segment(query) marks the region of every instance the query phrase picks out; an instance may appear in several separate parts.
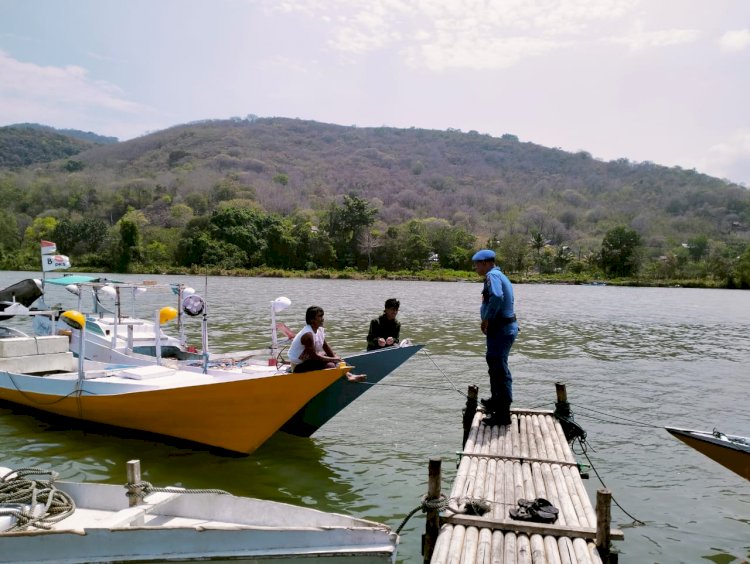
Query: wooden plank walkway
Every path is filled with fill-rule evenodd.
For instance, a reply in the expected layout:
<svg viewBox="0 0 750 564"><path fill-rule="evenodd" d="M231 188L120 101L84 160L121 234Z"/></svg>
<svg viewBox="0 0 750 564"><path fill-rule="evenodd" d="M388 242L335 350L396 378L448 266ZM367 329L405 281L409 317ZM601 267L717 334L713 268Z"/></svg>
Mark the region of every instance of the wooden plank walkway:
<svg viewBox="0 0 750 564"><path fill-rule="evenodd" d="M449 508L440 517L441 525L430 561L435 564L492 563L572 563L598 564L602 562L595 541L597 537L597 514L588 497L572 451L561 426L550 410L512 410L511 425L489 427L481 423L484 414L479 410L474 414L450 496ZM556 524L535 523L510 519L509 512L521 498L532 500L541 497L548 500L560 510ZM487 500L492 508L482 516L472 516L462 513L468 500ZM613 530L610 535L613 540L623 539L622 531Z"/></svg>

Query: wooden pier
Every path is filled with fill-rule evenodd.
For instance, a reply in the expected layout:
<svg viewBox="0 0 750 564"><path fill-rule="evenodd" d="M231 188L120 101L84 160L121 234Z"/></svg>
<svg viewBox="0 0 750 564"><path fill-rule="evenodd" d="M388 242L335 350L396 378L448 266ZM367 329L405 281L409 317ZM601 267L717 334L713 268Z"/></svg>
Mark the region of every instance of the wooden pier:
<svg viewBox="0 0 750 564"><path fill-rule="evenodd" d="M426 504L443 499L446 503L433 510L427 510L427 523L423 546L424 562L460 564L479 563L577 563L596 564L616 561L616 554L609 554L610 540L623 540L622 531L610 529L610 493L606 490L598 491L596 511L588 498L575 458L562 427L552 410L512 409L510 425L488 427L482 423L483 413L476 409L477 388L473 385L469 390L465 422L464 445L455 481L447 500L440 495L440 459L430 460L429 483ZM560 511L554 525L510 519L509 510L518 507L518 499L546 498ZM562 401L568 406L564 386L558 385L558 412ZM488 509L482 516L472 509L478 505Z"/></svg>

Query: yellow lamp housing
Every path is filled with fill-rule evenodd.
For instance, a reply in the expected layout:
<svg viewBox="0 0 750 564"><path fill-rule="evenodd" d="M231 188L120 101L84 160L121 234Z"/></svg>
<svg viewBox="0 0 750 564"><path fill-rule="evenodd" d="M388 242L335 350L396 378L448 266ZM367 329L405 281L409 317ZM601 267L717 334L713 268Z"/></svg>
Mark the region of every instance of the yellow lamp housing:
<svg viewBox="0 0 750 564"><path fill-rule="evenodd" d="M83 314L77 311L73 310L69 310L62 313L61 317L64 322L73 329L80 330L85 327L85 318Z"/></svg>
<svg viewBox="0 0 750 564"><path fill-rule="evenodd" d="M176 318L178 314L177 310L173 307L163 307L159 312L159 323L164 324Z"/></svg>

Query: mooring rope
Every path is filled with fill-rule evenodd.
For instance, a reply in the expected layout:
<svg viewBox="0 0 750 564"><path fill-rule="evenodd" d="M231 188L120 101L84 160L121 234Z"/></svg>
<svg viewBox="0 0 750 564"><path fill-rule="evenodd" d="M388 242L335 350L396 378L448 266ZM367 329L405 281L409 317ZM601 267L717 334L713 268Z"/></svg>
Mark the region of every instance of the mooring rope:
<svg viewBox="0 0 750 564"><path fill-rule="evenodd" d="M6 531L22 531L32 527L47 530L51 529L54 524L72 515L75 510L75 502L68 494L56 488L53 483L58 478L58 473L53 471L39 468L23 468L11 471L0 477L0 506L0 515L11 516L16 519L15 524ZM32 476L50 476L48 480L33 480L25 477Z"/></svg>
<svg viewBox="0 0 750 564"><path fill-rule="evenodd" d="M137 498L141 500L152 493L168 493L191 494L212 494L231 495L229 492L218 489L186 489L174 487L155 487L150 482L143 481L125 484L127 498Z"/></svg>
<svg viewBox="0 0 750 564"><path fill-rule="evenodd" d="M402 529L414 514L421 510L424 514L430 511L447 511L455 514L478 515L480 516L490 510L492 503L485 499L464 497L460 498L447 498L443 493L437 498L428 500L426 495L423 496L421 504L412 510L403 520L395 532L399 534ZM451 505L454 501L459 503L459 506ZM463 508L459 507L463 504Z"/></svg>

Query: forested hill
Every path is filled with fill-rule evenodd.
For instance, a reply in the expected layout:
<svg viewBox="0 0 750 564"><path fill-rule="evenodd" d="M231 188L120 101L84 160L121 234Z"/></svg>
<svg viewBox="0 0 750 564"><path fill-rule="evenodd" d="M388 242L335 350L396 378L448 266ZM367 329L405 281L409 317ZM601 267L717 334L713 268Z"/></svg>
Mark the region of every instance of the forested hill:
<svg viewBox="0 0 750 564"><path fill-rule="evenodd" d="M91 147L92 143L50 131L32 129L25 127L17 127L9 126L0 128L0 167L16 168L53 161L71 156Z"/></svg>
<svg viewBox="0 0 750 564"><path fill-rule="evenodd" d="M541 244L570 248L579 255L600 249L603 235L616 226L626 226L639 234L647 256L660 256L697 237L744 250L750 234L750 193L746 188L692 170L619 160L607 162L594 159L588 152L571 153L522 141L510 133L497 138L471 131L348 127L294 119L254 118L198 122L159 131L130 141L92 147L71 157L9 174L5 179L28 194L24 212L33 216L58 207L57 214L94 214L113 224L129 207L143 211L152 226L168 226L162 203L186 205L193 216L206 215L220 203L233 204L285 215L304 213L315 220L344 194L365 199L378 210L375 227L378 232L414 219L438 218L477 236L478 245L512 235L541 238Z"/></svg>
<svg viewBox="0 0 750 564"><path fill-rule="evenodd" d="M389 225L413 218L440 217L482 235L514 228L541 231L554 242L600 236L610 225L622 223L633 226L647 236L688 236L695 233L727 233L734 223L750 224L750 195L747 189L694 171L622 160L607 162L595 160L587 152L572 153L524 142L509 134L496 138L472 132L413 129L347 127L290 119L265 119L203 122L175 127L131 141L93 148L75 156L85 167L79 175L109 189L135 184L145 189L160 186L176 191L178 199L192 192L208 193L226 178L234 179L235 196L253 198L267 211L289 214L297 209L320 208L337 195L353 194L374 202L380 208L379 219ZM62 181L67 175L59 164L48 169Z"/></svg>

